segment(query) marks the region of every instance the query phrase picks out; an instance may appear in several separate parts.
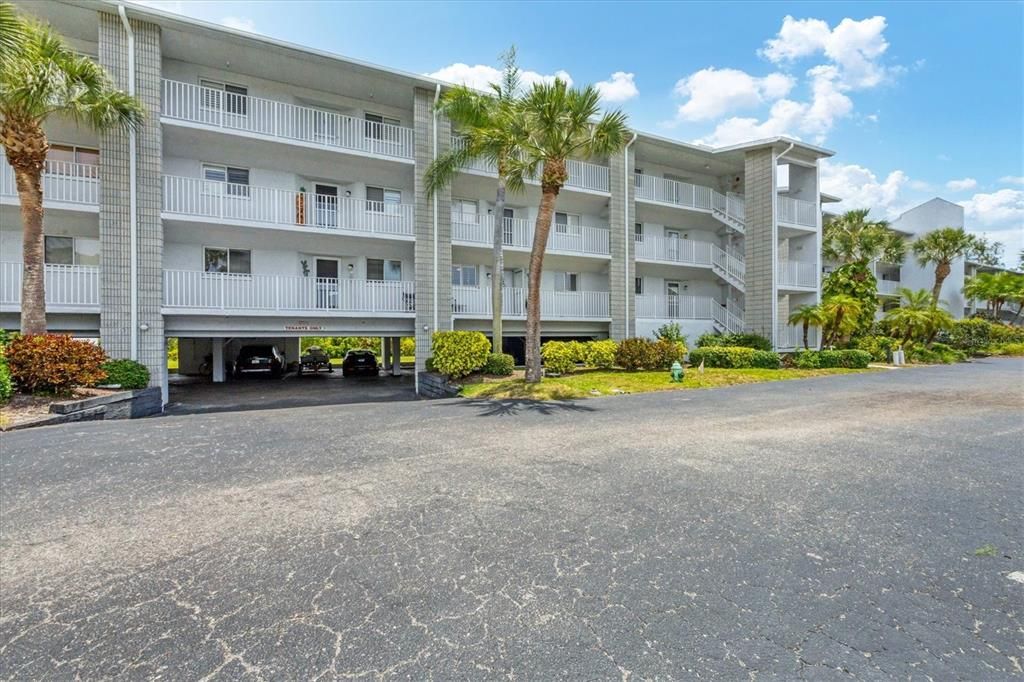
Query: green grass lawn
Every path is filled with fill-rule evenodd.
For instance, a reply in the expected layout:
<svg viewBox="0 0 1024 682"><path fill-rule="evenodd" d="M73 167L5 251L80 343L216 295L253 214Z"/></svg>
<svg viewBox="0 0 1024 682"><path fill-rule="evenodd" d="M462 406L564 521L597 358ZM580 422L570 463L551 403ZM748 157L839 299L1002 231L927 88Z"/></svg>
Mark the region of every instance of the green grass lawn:
<svg viewBox="0 0 1024 682"><path fill-rule="evenodd" d="M621 393L639 393L656 391L698 389L842 374L850 374L881 370L836 369L811 370L797 369L706 369L702 375L696 369L687 369L683 383L672 382L668 371L585 370L557 378L547 378L538 384L526 385L521 377L507 378L470 378L463 386L461 396L469 398L563 400Z"/></svg>

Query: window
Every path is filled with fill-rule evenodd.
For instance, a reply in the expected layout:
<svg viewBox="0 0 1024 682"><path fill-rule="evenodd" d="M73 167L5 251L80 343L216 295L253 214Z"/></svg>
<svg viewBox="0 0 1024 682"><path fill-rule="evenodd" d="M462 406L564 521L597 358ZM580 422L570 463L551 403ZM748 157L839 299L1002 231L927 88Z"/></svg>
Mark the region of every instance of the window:
<svg viewBox="0 0 1024 682"><path fill-rule="evenodd" d="M643 223L638 222L634 224L634 239L638 242L642 242L644 238L644 227Z"/></svg>
<svg viewBox="0 0 1024 682"><path fill-rule="evenodd" d="M554 221L555 225L555 232L565 234L580 234L580 216L578 215L556 212Z"/></svg>
<svg viewBox="0 0 1024 682"><path fill-rule="evenodd" d="M478 277L478 271L476 265L452 265L452 284L456 286L478 286L479 282Z"/></svg>
<svg viewBox="0 0 1024 682"><path fill-rule="evenodd" d="M203 179L210 182L204 184L204 194L218 195L223 193L229 196L242 197L249 197L249 170L242 168L222 166L210 164L202 164ZM219 184L215 185L210 183L228 183L225 185Z"/></svg>
<svg viewBox="0 0 1024 682"><path fill-rule="evenodd" d="M366 112L364 116L365 120L365 133L367 137L379 140L395 141L396 132L386 126L399 126L401 122L397 119L391 118L378 114Z"/></svg>
<svg viewBox="0 0 1024 682"><path fill-rule="evenodd" d="M96 239L50 236L44 236L44 260L45 264L62 265L81 265L98 266L100 262L100 242Z"/></svg>
<svg viewBox="0 0 1024 682"><path fill-rule="evenodd" d="M239 116L247 116L247 87L233 85L215 81L201 80L200 85L204 88L202 96L202 108L217 111L222 109L227 113Z"/></svg>
<svg viewBox="0 0 1024 682"><path fill-rule="evenodd" d="M643 295L643 288L644 290L643 281L643 277L635 277L634 287L635 291L635 295Z"/></svg>
<svg viewBox="0 0 1024 682"><path fill-rule="evenodd" d="M478 212L478 206L477 202L463 199L454 199L451 204L452 208L452 215L463 216L463 221L475 221L475 217Z"/></svg>
<svg viewBox="0 0 1024 682"><path fill-rule="evenodd" d="M402 269L400 260L367 259L366 279L380 281L402 281Z"/></svg>
<svg viewBox="0 0 1024 682"><path fill-rule="evenodd" d="M221 247L204 247L204 272L212 273L251 274L251 250L233 249Z"/></svg>
<svg viewBox="0 0 1024 682"><path fill-rule="evenodd" d="M370 211L395 215L400 212L401 198L401 191L392 189L377 187L367 186L366 190L367 210Z"/></svg>
<svg viewBox="0 0 1024 682"><path fill-rule="evenodd" d="M634 182L636 187L641 187L643 183L643 178L644 172L642 168L635 168L634 173Z"/></svg>
<svg viewBox="0 0 1024 682"><path fill-rule="evenodd" d="M555 273L555 291L561 291L574 292L578 291L578 273L566 272L561 273Z"/></svg>
<svg viewBox="0 0 1024 682"><path fill-rule="evenodd" d="M46 173L79 177L98 178L99 151L93 148L53 144L47 154L47 161L51 162L46 169ZM83 164L84 166L76 166L72 164Z"/></svg>

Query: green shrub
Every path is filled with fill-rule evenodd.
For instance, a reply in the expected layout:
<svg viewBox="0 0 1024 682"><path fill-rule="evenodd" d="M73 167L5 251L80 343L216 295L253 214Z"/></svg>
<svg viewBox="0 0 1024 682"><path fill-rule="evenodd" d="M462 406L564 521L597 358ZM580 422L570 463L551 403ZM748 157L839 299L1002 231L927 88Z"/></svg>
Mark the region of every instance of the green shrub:
<svg viewBox="0 0 1024 682"><path fill-rule="evenodd" d="M102 366L107 357L98 345L59 334L21 335L11 341L4 352L10 369L11 376L21 390L33 393L39 391L68 394L74 387L95 385L107 378Z"/></svg>
<svg viewBox="0 0 1024 682"><path fill-rule="evenodd" d="M698 348L727 346L728 347L745 347L767 351L771 351L771 342L766 338L757 334L747 333L737 333L733 334L705 334L698 338L697 344Z"/></svg>
<svg viewBox="0 0 1024 682"><path fill-rule="evenodd" d="M670 341L686 345L686 336L681 333L681 328L679 324L674 322L670 322L662 325L655 332L656 339Z"/></svg>
<svg viewBox="0 0 1024 682"><path fill-rule="evenodd" d="M558 341L548 341L541 346L541 355L545 369L551 373L562 374L569 374L577 368L580 356L585 356L585 352L581 348L583 344L573 341L568 342Z"/></svg>
<svg viewBox="0 0 1024 682"><path fill-rule="evenodd" d="M991 323L989 338L992 343L1024 343L1024 327L1018 327L1000 323Z"/></svg>
<svg viewBox="0 0 1024 682"><path fill-rule="evenodd" d="M938 338L941 342L946 343L956 349L965 351L970 353L983 348L989 344L992 330L996 325L984 319L965 319L954 322L952 330L939 334Z"/></svg>
<svg viewBox="0 0 1024 682"><path fill-rule="evenodd" d="M414 356L416 349L415 339L412 337L404 337L400 339L400 355L404 357Z"/></svg>
<svg viewBox="0 0 1024 682"><path fill-rule="evenodd" d="M515 363L512 355L500 353L490 353L482 369L483 373L498 376L508 376L513 373Z"/></svg>
<svg viewBox="0 0 1024 682"><path fill-rule="evenodd" d="M481 332L461 331L443 331L434 333L432 341L432 364L435 370L453 379L461 378L483 367L487 361L491 346L489 341Z"/></svg>
<svg viewBox="0 0 1024 682"><path fill-rule="evenodd" d="M781 359L778 353L768 350L754 349L751 358L751 367L755 368L772 369L779 369L781 366Z"/></svg>
<svg viewBox="0 0 1024 682"><path fill-rule="evenodd" d="M906 355L908 360L924 364L951 364L966 361L967 357L965 352L951 347L942 343L934 343L929 347L915 345L908 349Z"/></svg>
<svg viewBox="0 0 1024 682"><path fill-rule="evenodd" d="M11 332L5 329L0 328L0 354L2 354L4 350L9 344L18 334L17 332Z"/></svg>
<svg viewBox="0 0 1024 682"><path fill-rule="evenodd" d="M140 389L148 386L150 378L149 370L142 364L129 359L116 359L104 363L103 368L107 376L104 383L120 385L123 389Z"/></svg>
<svg viewBox="0 0 1024 682"><path fill-rule="evenodd" d="M1003 343L989 345L985 350L988 355L999 356L1024 356L1024 342L1018 343Z"/></svg>
<svg viewBox="0 0 1024 682"><path fill-rule="evenodd" d="M13 393L13 387L9 368L5 357L0 354L0 405L4 404L9 401Z"/></svg>
<svg viewBox="0 0 1024 682"><path fill-rule="evenodd" d="M661 355L655 343L646 338L635 337L623 340L619 345L616 355L616 364L625 369L630 370L656 369L660 367Z"/></svg>
<svg viewBox="0 0 1024 682"><path fill-rule="evenodd" d="M674 362L683 362L687 352L685 345L679 341L670 340L666 338L659 338L654 345L659 357L659 367L663 369L667 369L671 367Z"/></svg>
<svg viewBox="0 0 1024 682"><path fill-rule="evenodd" d="M847 349L845 350L822 350L818 352L819 356L819 362L818 366L821 368L866 368L873 358L868 351L853 349Z"/></svg>
<svg viewBox="0 0 1024 682"><path fill-rule="evenodd" d="M731 346L713 346L700 348L690 351L690 365L699 365L702 361L706 367L719 368L755 368L778 369L781 365L781 359L777 353L745 347Z"/></svg>
<svg viewBox="0 0 1024 682"><path fill-rule="evenodd" d="M870 335L860 337L854 340L852 344L854 349L867 352L870 356L872 361L879 362L887 362L892 351L896 349L900 344L900 340L885 336Z"/></svg>
<svg viewBox="0 0 1024 682"><path fill-rule="evenodd" d="M587 366L602 369L611 369L615 364L618 345L613 339L592 341L586 344L586 357L584 362Z"/></svg>
<svg viewBox="0 0 1024 682"><path fill-rule="evenodd" d="M820 355L818 351L807 350L805 351L799 351L792 356L792 363L794 367L801 369L817 369L821 367L820 363L821 359Z"/></svg>

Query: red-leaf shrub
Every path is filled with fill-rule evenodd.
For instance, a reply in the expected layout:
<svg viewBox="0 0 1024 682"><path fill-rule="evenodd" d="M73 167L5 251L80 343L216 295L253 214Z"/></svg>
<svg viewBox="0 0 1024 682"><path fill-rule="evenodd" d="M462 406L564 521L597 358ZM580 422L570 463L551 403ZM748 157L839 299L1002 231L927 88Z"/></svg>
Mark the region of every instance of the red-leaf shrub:
<svg viewBox="0 0 1024 682"><path fill-rule="evenodd" d="M73 339L69 336L58 334L22 335L11 341L5 352L12 377L22 391L34 393L41 391L67 395L74 387L95 385L107 378L102 366L107 359L103 350L93 343Z"/></svg>

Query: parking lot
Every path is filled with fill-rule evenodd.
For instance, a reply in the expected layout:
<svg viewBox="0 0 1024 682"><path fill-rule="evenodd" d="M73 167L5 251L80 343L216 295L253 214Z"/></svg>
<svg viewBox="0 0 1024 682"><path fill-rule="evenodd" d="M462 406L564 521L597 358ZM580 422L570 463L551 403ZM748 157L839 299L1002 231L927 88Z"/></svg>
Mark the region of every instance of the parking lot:
<svg viewBox="0 0 1024 682"><path fill-rule="evenodd" d="M289 373L280 378L253 375L215 384L204 378L172 375L169 388L169 403L165 411L170 414L199 414L203 413L277 409L316 406L416 400L411 367L402 376L356 377L344 378L339 367L334 372L299 376L294 373Z"/></svg>

